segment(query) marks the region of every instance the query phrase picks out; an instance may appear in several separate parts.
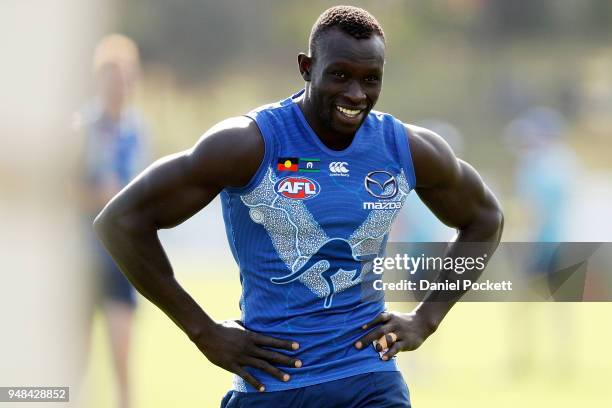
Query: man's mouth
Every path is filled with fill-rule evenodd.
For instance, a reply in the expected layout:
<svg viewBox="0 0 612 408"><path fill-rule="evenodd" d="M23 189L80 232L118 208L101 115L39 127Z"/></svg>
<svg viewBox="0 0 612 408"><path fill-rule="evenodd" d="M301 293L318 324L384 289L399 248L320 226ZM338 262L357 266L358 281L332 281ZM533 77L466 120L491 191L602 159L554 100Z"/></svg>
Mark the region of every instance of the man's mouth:
<svg viewBox="0 0 612 408"><path fill-rule="evenodd" d="M358 116L363 110L364 109L351 109L336 105L336 109L345 116L349 118L354 118Z"/></svg>

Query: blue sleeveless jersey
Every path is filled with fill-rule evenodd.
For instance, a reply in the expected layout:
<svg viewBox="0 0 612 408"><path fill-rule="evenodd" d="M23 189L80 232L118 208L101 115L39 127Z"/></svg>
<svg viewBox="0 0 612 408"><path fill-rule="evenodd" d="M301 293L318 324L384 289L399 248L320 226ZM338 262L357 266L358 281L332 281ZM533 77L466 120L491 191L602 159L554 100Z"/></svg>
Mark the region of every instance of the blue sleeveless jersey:
<svg viewBox="0 0 612 408"><path fill-rule="evenodd" d="M284 383L259 370L246 368L271 391L302 387L368 372L398 370L395 360L382 361L372 346L357 351L353 344L366 332L360 328L385 309L383 293L372 290L372 281L378 277L372 271L372 259L383 254L389 230L406 197L415 185L415 177L405 129L402 123L387 114L371 111L358 131L350 146L341 151L331 150L324 145L310 127L295 100L302 92L284 100L258 108L247 115L256 121L265 142L265 153L261 165L248 184L241 188L225 188L221 195L226 230L231 249L239 267L242 292L240 303L243 322L246 328L273 337L297 341L301 347L295 352L279 351L300 359L304 365L300 368L278 367L291 375L291 381ZM256 390L239 377L235 377L234 390L252 392Z"/></svg>

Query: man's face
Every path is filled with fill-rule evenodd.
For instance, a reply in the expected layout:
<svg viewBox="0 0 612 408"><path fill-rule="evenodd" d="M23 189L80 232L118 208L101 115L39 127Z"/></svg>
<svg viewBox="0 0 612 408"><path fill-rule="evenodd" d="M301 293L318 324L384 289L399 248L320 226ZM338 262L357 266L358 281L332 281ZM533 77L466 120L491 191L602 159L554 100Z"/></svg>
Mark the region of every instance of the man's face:
<svg viewBox="0 0 612 408"><path fill-rule="evenodd" d="M309 95L321 124L336 133L352 135L356 132L377 101L381 91L384 61L385 46L381 36L373 35L368 39L356 39L338 29L333 29L324 33L319 40L319 44L310 63L308 88Z"/></svg>

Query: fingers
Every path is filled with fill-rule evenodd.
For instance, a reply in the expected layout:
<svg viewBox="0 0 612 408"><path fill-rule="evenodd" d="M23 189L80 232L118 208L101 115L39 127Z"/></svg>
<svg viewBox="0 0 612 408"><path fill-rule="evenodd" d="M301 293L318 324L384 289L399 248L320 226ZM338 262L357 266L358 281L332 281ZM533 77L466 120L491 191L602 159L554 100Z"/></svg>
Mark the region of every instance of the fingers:
<svg viewBox="0 0 612 408"><path fill-rule="evenodd" d="M292 341L278 339L253 332L248 332L251 344L247 349L247 353L241 365L252 367L265 372L281 381L285 382L290 380L290 375L273 366L271 363L286 365L292 367L299 368L303 365L300 360L286 355L262 348L262 346L289 350L294 351L299 348L299 343ZM240 376L257 390L261 392L265 391L265 386L242 367L235 372Z"/></svg>
<svg viewBox="0 0 612 408"><path fill-rule="evenodd" d="M380 352L391 347L397 340L398 339L397 335L393 332L390 332L377 339L376 348L376 350Z"/></svg>
<svg viewBox="0 0 612 408"><path fill-rule="evenodd" d="M379 326L361 338L354 344L357 349L363 349L364 345L368 345L374 341L384 336L386 332L390 332L392 329L391 327L383 326Z"/></svg>
<svg viewBox="0 0 612 408"><path fill-rule="evenodd" d="M375 325L382 323L388 322L391 318L391 314L387 312L381 312L376 318L362 326L362 329L366 330L367 329Z"/></svg>
<svg viewBox="0 0 612 408"><path fill-rule="evenodd" d="M398 353L402 348L401 342L395 342L386 353L385 352L381 358L381 359L386 361L390 359Z"/></svg>
<svg viewBox="0 0 612 408"><path fill-rule="evenodd" d="M390 322L393 316L391 313L385 311L376 316L376 318L361 327L365 330L379 324L380 326L364 336L355 343L355 347L358 349L362 349L366 345L371 343L377 339L383 346L381 350L386 348L397 340L397 336L393 333L392 336L385 339L380 338L391 332L392 328L384 324Z"/></svg>
<svg viewBox="0 0 612 408"><path fill-rule="evenodd" d="M273 366L266 361L260 359L254 358L249 358L245 360L245 364L251 367L259 369L266 372L272 376L275 377L281 381L287 382L290 378L290 375L281 371L281 370Z"/></svg>
<svg viewBox="0 0 612 408"><path fill-rule="evenodd" d="M264 392L265 388L263 384L254 377L252 375L242 368L239 368L235 371L237 375L238 375L260 392Z"/></svg>
<svg viewBox="0 0 612 408"><path fill-rule="evenodd" d="M384 335L383 337L384 341L386 345L387 346L383 348L388 348L392 346L397 340L398 339L396 334L394 332L390 332Z"/></svg>
<svg viewBox="0 0 612 408"><path fill-rule="evenodd" d="M261 346L266 346L270 347L283 349L291 351L299 350L299 344L293 341L285 340L278 339L266 336L253 332L252 331L253 335L254 343Z"/></svg>
<svg viewBox="0 0 612 408"><path fill-rule="evenodd" d="M299 368L302 366L302 362L298 359L284 355L285 354L278 353L257 347L253 350L253 355L266 361L274 363L291 367Z"/></svg>

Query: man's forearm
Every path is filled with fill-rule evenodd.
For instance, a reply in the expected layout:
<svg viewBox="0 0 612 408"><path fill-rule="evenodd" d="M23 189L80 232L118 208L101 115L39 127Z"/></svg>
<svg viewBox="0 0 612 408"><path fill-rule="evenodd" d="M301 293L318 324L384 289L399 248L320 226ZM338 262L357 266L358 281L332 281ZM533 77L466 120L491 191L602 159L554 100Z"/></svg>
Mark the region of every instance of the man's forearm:
<svg viewBox="0 0 612 408"><path fill-rule="evenodd" d="M95 220L94 227L100 239L127 278L141 294L167 314L191 339L197 338L210 327L214 324L213 320L203 311L195 301L180 285L176 280L170 263L160 242L155 228L138 227L122 225L104 210Z"/></svg>
<svg viewBox="0 0 612 408"><path fill-rule="evenodd" d="M486 261L490 259L499 244L503 227L503 215L500 209L492 212L483 222L476 222L464 229L460 229L456 240L450 243L444 258L477 257L484 257ZM452 291L434 290L427 293L424 298L415 309L416 314L422 314L434 331L451 308L469 289ZM475 269L462 275L450 270L444 270L439 273L436 279L437 282L455 281L460 278L474 281L478 280L484 269Z"/></svg>

